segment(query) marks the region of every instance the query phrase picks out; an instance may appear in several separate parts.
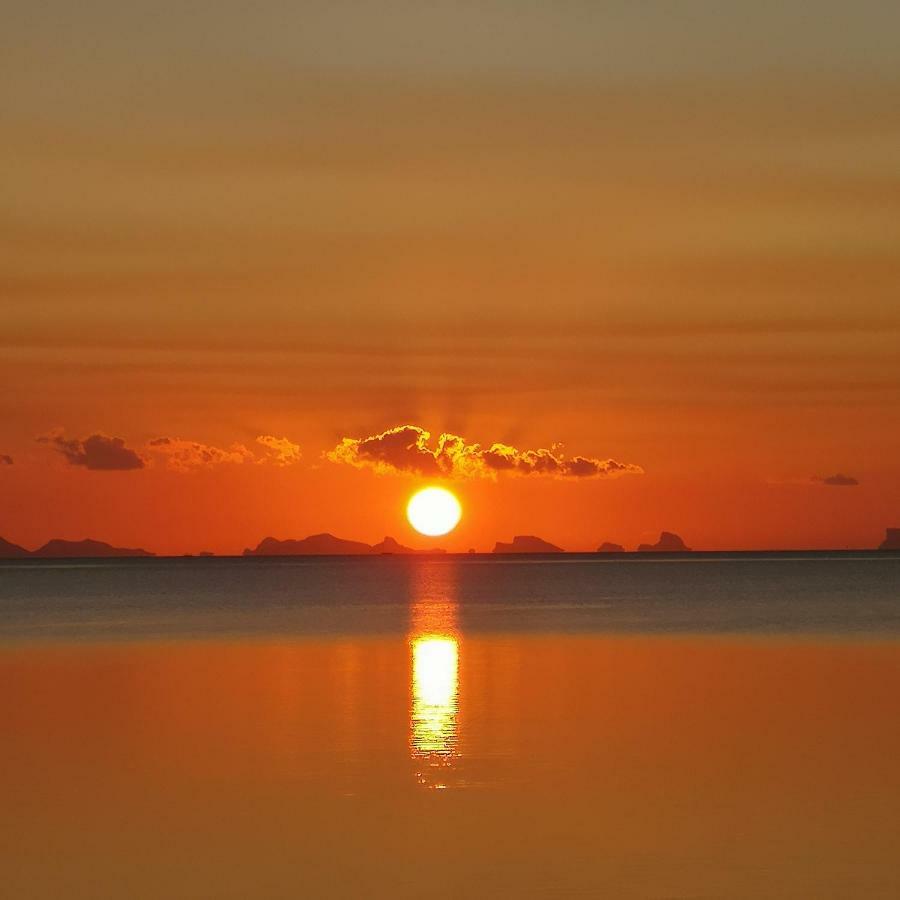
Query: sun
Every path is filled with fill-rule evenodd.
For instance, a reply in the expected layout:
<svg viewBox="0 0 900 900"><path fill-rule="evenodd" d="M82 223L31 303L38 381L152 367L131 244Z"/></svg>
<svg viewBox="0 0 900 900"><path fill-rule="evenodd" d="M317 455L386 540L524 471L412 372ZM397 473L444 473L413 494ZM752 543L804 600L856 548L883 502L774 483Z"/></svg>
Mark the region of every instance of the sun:
<svg viewBox="0 0 900 900"><path fill-rule="evenodd" d="M436 487L427 487L416 492L410 499L407 506L407 517L412 527L422 534L430 536L437 536L446 534L455 528L461 518L462 510L458 499L447 489Z"/></svg>

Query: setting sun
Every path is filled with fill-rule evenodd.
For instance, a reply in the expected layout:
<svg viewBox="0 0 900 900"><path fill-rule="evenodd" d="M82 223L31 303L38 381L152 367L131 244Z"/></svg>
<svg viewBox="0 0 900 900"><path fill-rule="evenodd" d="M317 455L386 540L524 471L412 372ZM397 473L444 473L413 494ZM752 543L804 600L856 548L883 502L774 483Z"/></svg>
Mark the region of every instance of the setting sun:
<svg viewBox="0 0 900 900"><path fill-rule="evenodd" d="M417 492L411 497L407 506L407 517L410 523L419 533L430 536L437 536L446 534L454 529L460 520L462 511L458 499L447 489L435 487L428 487Z"/></svg>

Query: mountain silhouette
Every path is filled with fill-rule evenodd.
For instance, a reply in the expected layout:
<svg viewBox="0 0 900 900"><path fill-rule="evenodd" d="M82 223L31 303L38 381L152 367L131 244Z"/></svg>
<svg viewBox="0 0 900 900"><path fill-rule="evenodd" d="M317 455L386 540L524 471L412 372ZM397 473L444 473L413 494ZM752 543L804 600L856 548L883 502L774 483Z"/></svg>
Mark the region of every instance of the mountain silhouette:
<svg viewBox="0 0 900 900"><path fill-rule="evenodd" d="M254 550L249 548L243 551L243 556L283 556L306 555L361 555L445 553L442 549L417 550L401 545L393 537L386 537L375 545L339 538L329 533L322 533L309 536L301 540L290 539L280 540L270 537L264 538Z"/></svg>
<svg viewBox="0 0 900 900"><path fill-rule="evenodd" d="M879 547L879 550L900 550L900 528L887 528L885 539Z"/></svg>
<svg viewBox="0 0 900 900"><path fill-rule="evenodd" d="M352 541L339 538L329 533L320 533L298 540L293 539L279 540L272 537L265 537L255 549L245 549L243 556L282 556L305 555L349 555L372 554L372 547L362 542Z"/></svg>
<svg viewBox="0 0 900 900"><path fill-rule="evenodd" d="M516 535L511 543L497 542L493 550L494 554L515 553L561 553L565 551L561 548L535 536L529 535Z"/></svg>
<svg viewBox="0 0 900 900"><path fill-rule="evenodd" d="M597 550L598 553L618 553L625 552L624 547L619 544L606 541L602 543Z"/></svg>
<svg viewBox="0 0 900 900"><path fill-rule="evenodd" d="M648 544L640 544L637 549L638 552L690 552L690 548L686 546L681 538L676 534L663 530L657 543L652 545Z"/></svg>
<svg viewBox="0 0 900 900"><path fill-rule="evenodd" d="M115 547L105 542L88 539L80 541L71 541L59 539L52 539L31 554L36 557L51 558L87 558L110 557L151 557L155 554L139 548L123 548Z"/></svg>
<svg viewBox="0 0 900 900"><path fill-rule="evenodd" d="M20 546L0 538L0 558L19 558L31 556L31 552Z"/></svg>

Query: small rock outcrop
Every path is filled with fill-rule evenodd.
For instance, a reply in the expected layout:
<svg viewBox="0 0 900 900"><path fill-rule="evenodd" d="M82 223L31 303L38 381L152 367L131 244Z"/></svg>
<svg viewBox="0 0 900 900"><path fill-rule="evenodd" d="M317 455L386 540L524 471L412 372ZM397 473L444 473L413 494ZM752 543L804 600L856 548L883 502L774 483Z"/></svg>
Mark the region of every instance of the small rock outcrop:
<svg viewBox="0 0 900 900"><path fill-rule="evenodd" d="M880 545L878 549L881 550L900 550L900 528L887 528L885 539Z"/></svg>
<svg viewBox="0 0 900 900"><path fill-rule="evenodd" d="M563 549L538 537L530 535L519 535L514 537L512 543L497 542L493 550L494 554L515 553L564 553Z"/></svg>
<svg viewBox="0 0 900 900"><path fill-rule="evenodd" d="M617 553L626 552L623 546L619 544L606 541L602 543L597 550L598 553Z"/></svg>
<svg viewBox="0 0 900 900"><path fill-rule="evenodd" d="M690 552L690 548L686 546L680 536L670 532L662 531L659 539L656 544L641 544L637 547L638 552Z"/></svg>

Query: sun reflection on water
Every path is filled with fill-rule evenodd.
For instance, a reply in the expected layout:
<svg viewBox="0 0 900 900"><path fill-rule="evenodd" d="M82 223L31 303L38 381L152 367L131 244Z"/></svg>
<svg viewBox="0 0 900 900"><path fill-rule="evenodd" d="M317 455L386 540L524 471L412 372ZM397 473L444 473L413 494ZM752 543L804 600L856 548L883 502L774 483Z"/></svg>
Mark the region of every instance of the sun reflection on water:
<svg viewBox="0 0 900 900"><path fill-rule="evenodd" d="M459 643L457 638L456 611L452 588L438 577L435 572L425 570L420 575L416 600L411 607L411 677L410 750L413 761L417 763L416 779L421 785L440 790L448 786L448 775L459 755Z"/></svg>
<svg viewBox="0 0 900 900"><path fill-rule="evenodd" d="M413 641L413 678L412 741L415 752L420 755L435 754L452 755L456 747L458 698L458 646L456 640L448 637L424 637Z"/></svg>

